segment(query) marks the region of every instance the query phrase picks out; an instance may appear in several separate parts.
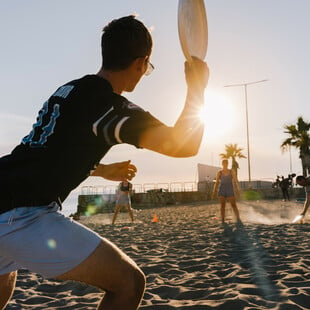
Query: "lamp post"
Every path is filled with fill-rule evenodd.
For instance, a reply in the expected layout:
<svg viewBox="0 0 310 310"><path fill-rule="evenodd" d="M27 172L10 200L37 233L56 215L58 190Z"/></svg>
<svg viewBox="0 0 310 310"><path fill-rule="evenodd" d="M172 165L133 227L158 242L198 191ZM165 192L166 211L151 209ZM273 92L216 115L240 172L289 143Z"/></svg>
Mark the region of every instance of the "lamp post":
<svg viewBox="0 0 310 310"><path fill-rule="evenodd" d="M248 85L251 85L260 83L268 81L269 80L265 79L263 80L262 80L251 82L236 84L225 85L224 87L244 87L245 100L246 118L246 122L247 142L247 150L248 174L248 180L249 184L248 185L250 189L252 187L251 180L251 173L250 154L250 150L249 131L248 112L248 106L247 93L247 89Z"/></svg>
<svg viewBox="0 0 310 310"><path fill-rule="evenodd" d="M290 174L292 174L292 160L291 149L291 145L289 145L289 151L290 165Z"/></svg>

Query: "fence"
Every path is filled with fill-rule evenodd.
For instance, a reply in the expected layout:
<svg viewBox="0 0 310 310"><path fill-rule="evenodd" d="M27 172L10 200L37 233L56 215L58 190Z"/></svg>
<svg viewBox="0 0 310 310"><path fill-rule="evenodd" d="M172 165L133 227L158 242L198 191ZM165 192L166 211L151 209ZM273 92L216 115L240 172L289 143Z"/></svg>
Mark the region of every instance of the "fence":
<svg viewBox="0 0 310 310"><path fill-rule="evenodd" d="M133 191L136 193L146 193L151 191L174 192L183 192L198 191L198 183L194 182L172 182L170 183L153 183L137 184L133 184ZM82 186L80 195L96 195L111 194L115 194L117 189L117 185L105 185L101 186Z"/></svg>
<svg viewBox="0 0 310 310"><path fill-rule="evenodd" d="M180 203L186 203L212 200L213 182L202 181L204 182L186 182L156 183L133 184L132 202L134 207L149 207L169 205ZM108 185L104 186L85 186L81 188L81 193L78 200L79 210L84 213L87 212L112 212L115 204L115 193L118 185ZM272 187L273 182L263 181L252 181L252 189L254 189L260 199L282 199L281 189ZM297 199L305 198L304 188L298 187L294 187L290 189L290 194L292 198ZM246 181L240 183L241 192L247 192L248 186Z"/></svg>

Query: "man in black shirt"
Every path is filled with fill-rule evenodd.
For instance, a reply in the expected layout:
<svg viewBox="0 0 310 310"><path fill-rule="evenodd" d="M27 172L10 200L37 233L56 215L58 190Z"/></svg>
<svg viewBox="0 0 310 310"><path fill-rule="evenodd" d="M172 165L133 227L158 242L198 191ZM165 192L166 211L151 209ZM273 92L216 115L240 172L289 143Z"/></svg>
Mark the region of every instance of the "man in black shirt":
<svg viewBox="0 0 310 310"><path fill-rule="evenodd" d="M113 244L85 227L63 216L58 210L68 194L90 175L129 180L135 174L135 167L128 162L120 163L110 167L99 162L114 144L126 143L173 157L188 157L197 154L203 134L203 125L199 118L199 112L204 102L204 92L209 76L208 67L204 62L194 57L191 63L185 62L185 73L187 85L187 94L184 108L174 126L169 127L121 95L123 91L132 92L143 75L149 75L153 67L150 61L152 49L152 38L146 27L132 16L128 16L113 21L104 28L102 38L102 66L98 74L85 76L61 86L44 104L31 131L10 154L0 159L0 221L1 225L0 234L0 308L6 304L14 288L17 269L23 267L47 277L51 277L62 280L74 280L84 282L104 290L106 294L97 309L137 309L143 295L145 284L145 278L138 266ZM113 172L113 168L122 166L120 171Z"/></svg>

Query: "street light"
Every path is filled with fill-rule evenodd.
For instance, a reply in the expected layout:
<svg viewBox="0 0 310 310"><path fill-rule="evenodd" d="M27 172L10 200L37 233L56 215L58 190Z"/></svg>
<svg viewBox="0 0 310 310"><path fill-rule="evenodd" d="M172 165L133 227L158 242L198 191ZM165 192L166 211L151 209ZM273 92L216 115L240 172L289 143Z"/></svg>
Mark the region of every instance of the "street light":
<svg viewBox="0 0 310 310"><path fill-rule="evenodd" d="M252 187L251 182L251 174L250 155L250 150L249 133L248 116L248 112L247 93L247 86L250 85L256 84L268 81L267 79L263 79L265 80L261 80L252 82L243 83L239 84L233 84L223 86L225 87L244 87L245 98L246 116L246 122L247 140L247 150L248 172L249 188L251 188Z"/></svg>

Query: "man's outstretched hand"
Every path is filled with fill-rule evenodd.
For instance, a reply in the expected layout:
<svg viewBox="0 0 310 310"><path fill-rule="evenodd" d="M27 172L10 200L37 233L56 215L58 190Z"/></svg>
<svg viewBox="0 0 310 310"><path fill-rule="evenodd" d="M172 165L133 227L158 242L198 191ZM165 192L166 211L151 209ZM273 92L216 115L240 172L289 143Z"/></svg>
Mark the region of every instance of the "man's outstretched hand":
<svg viewBox="0 0 310 310"><path fill-rule="evenodd" d="M126 161L109 164L99 164L96 169L92 172L91 176L99 176L112 181L129 181L133 179L135 177L137 170L136 166L132 164L130 160Z"/></svg>

